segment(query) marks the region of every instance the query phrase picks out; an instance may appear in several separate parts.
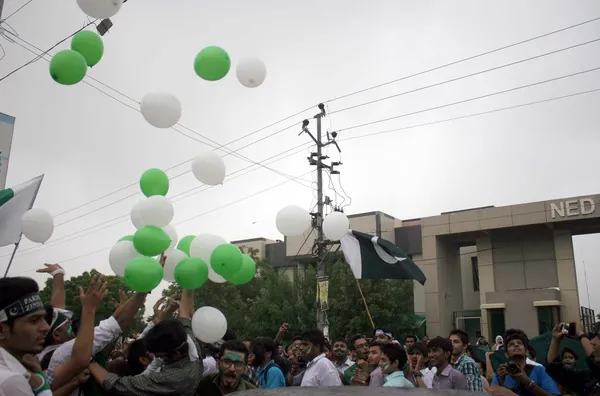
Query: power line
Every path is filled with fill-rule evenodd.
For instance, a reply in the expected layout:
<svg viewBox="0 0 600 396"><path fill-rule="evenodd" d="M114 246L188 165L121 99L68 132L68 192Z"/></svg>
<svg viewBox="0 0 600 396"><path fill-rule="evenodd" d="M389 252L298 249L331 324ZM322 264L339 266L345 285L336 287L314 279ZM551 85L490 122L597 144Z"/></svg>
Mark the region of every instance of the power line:
<svg viewBox="0 0 600 396"><path fill-rule="evenodd" d="M399 115L352 126L340 129L338 132L350 130L396 119L431 111L466 103L515 91L556 81L600 70L599 66L594 68L585 70L553 78L519 86L512 88L483 95L446 104Z"/></svg>
<svg viewBox="0 0 600 396"><path fill-rule="evenodd" d="M28 0L27 2L20 6L17 10L12 13L7 17L1 20L0 19L0 23L7 21L9 19L24 8L25 7L33 1L34 0Z"/></svg>
<svg viewBox="0 0 600 396"><path fill-rule="evenodd" d="M361 107L398 97L447 84L480 75L490 72L513 66L552 55L591 44L600 41L600 37L596 39L591 40L552 51L517 61L490 68L480 71L468 74L436 83L388 96L340 109L334 111L329 114L334 114Z"/></svg>
<svg viewBox="0 0 600 396"><path fill-rule="evenodd" d="M349 97L375 89L411 78L426 74L435 71L462 63L514 47L559 33L594 22L600 20L600 16L592 19L556 30L536 36L511 44L487 51L452 62L438 66L419 72L389 81L363 89L328 100L326 103L328 103Z"/></svg>

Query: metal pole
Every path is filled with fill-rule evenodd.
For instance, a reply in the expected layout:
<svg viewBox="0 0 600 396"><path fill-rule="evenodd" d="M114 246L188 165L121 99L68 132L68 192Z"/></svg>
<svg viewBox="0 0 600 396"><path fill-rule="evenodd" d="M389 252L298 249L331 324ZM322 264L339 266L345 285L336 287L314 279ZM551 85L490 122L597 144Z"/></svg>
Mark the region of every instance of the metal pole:
<svg viewBox="0 0 600 396"><path fill-rule="evenodd" d="M2 19L1 16L2 18L2 13L4 2L4 0L0 0L0 20Z"/></svg>
<svg viewBox="0 0 600 396"><path fill-rule="evenodd" d="M323 191L323 175L322 152L322 119L323 113L319 113L316 117L317 123L317 219L316 223L317 229L318 258L317 275L317 281L319 282L325 278L325 265L324 258L325 251L323 242L324 240L322 225L324 214ZM323 309L323 304L319 304L317 308L317 328L322 331L327 338L329 336L329 332L327 315L327 311Z"/></svg>
<svg viewBox="0 0 600 396"><path fill-rule="evenodd" d="M6 278L8 273L14 258L17 250L20 243L20 241L16 243L14 248L4 275Z"/></svg>
<svg viewBox="0 0 600 396"><path fill-rule="evenodd" d="M586 289L586 292L588 300L588 308L592 309L591 308L591 301L589 291L587 276L587 270L586 266L585 261L583 261L584 273L584 277Z"/></svg>

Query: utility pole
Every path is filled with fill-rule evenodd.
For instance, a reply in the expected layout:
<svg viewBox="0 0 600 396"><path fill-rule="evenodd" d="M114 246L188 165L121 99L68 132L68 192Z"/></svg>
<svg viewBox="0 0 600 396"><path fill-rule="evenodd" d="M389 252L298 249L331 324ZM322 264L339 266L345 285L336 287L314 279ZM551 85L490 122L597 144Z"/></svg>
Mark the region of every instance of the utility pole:
<svg viewBox="0 0 600 396"><path fill-rule="evenodd" d="M0 22L2 19L2 12L4 4L4 0L0 0Z"/></svg>
<svg viewBox="0 0 600 396"><path fill-rule="evenodd" d="M324 217L324 206L330 204L331 200L327 197L323 198L323 169L328 169L331 175L340 173L334 169L335 166L342 165L341 162L333 162L329 165L322 162L330 157L324 156L322 151L324 147L334 144L339 152L341 151L335 139L337 136L337 132L332 132L331 135L327 131L327 142L323 144L322 133L322 118L326 116L325 106L321 103L318 106L320 111L312 118L316 119L317 127L316 137L308 130L309 120L304 120L302 130L299 135L303 133L307 133L317 146L316 152L312 152L308 158L309 165L317 167L317 213L311 213L313 220L312 225L317 234L312 250L312 254L317 260L317 294L318 298L317 315L317 327L324 333L325 337L329 337L329 325L327 316L328 286L328 279L325 274L325 262L328 252L328 247L334 243L325 239L322 226Z"/></svg>

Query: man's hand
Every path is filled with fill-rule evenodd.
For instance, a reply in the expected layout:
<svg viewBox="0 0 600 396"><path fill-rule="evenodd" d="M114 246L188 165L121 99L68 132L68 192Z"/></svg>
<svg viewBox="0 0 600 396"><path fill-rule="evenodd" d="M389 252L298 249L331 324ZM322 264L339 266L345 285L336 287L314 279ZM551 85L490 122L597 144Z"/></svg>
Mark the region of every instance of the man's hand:
<svg viewBox="0 0 600 396"><path fill-rule="evenodd" d="M161 297L155 304L153 308L154 312L154 318L153 320L155 324L157 324L162 321L166 319L170 315L171 315L178 309L179 305L174 299L170 299L166 297ZM162 306L165 301L169 301L166 305Z"/></svg>
<svg viewBox="0 0 600 396"><path fill-rule="evenodd" d="M104 281L104 275L94 275L91 280L88 289L86 293L84 293L83 288L79 286L79 294L81 301L82 308L90 308L95 310L102 301L102 300L108 293L107 287L108 283Z"/></svg>
<svg viewBox="0 0 600 396"><path fill-rule="evenodd" d="M125 302L129 300L130 296L126 294L123 290L119 290L118 292L119 296L119 301L115 300L117 299L112 298L112 301L115 308L116 309L123 305Z"/></svg>
<svg viewBox="0 0 600 396"><path fill-rule="evenodd" d="M167 256L166 257L165 252L163 252L160 257L159 262L164 269L164 267L166 262Z"/></svg>
<svg viewBox="0 0 600 396"><path fill-rule="evenodd" d="M46 263L44 264L45 268L42 268L35 271L38 273L46 273L50 274L57 270L62 269L64 269L58 264L50 264Z"/></svg>
<svg viewBox="0 0 600 396"><path fill-rule="evenodd" d="M279 329L279 333L282 334L286 333L288 330L288 325L287 323L283 323L280 327Z"/></svg>
<svg viewBox="0 0 600 396"><path fill-rule="evenodd" d="M519 373L515 374L511 374L509 373L508 375L517 381L521 384L525 386L527 386L531 381L529 377L527 375L522 369Z"/></svg>
<svg viewBox="0 0 600 396"><path fill-rule="evenodd" d="M498 367L496 374L501 378L505 378L508 373L506 368L506 364L500 364Z"/></svg>
<svg viewBox="0 0 600 396"><path fill-rule="evenodd" d="M90 371L87 369L85 369L75 377L75 381L80 385L86 384L90 377Z"/></svg>
<svg viewBox="0 0 600 396"><path fill-rule="evenodd" d="M575 328L575 335L578 337L584 334L585 334L583 330L580 322L574 322Z"/></svg>
<svg viewBox="0 0 600 396"><path fill-rule="evenodd" d="M555 325L552 331L552 337L557 340L561 340L564 336L564 332L563 334L562 329L563 324L562 323L558 323L560 324Z"/></svg>
<svg viewBox="0 0 600 396"><path fill-rule="evenodd" d="M41 366L39 359L35 356L30 354L24 354L20 361L23 366L29 371L33 373L37 372L42 371Z"/></svg>

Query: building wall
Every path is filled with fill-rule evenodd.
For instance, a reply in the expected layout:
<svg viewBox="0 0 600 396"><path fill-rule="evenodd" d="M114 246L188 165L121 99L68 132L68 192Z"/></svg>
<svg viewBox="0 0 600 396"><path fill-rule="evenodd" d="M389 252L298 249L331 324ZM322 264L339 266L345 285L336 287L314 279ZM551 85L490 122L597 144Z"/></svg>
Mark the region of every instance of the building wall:
<svg viewBox="0 0 600 396"><path fill-rule="evenodd" d="M257 257L260 259L266 259L266 245L268 244L275 243L275 241L263 238L255 238L251 239L235 241L230 242L239 247L243 247L249 249L257 250Z"/></svg>
<svg viewBox="0 0 600 396"><path fill-rule="evenodd" d="M475 290L474 283L472 257L477 257L477 246L460 247L460 254L462 290L462 298L463 302L462 311L474 311L480 309L480 300L479 291Z"/></svg>

